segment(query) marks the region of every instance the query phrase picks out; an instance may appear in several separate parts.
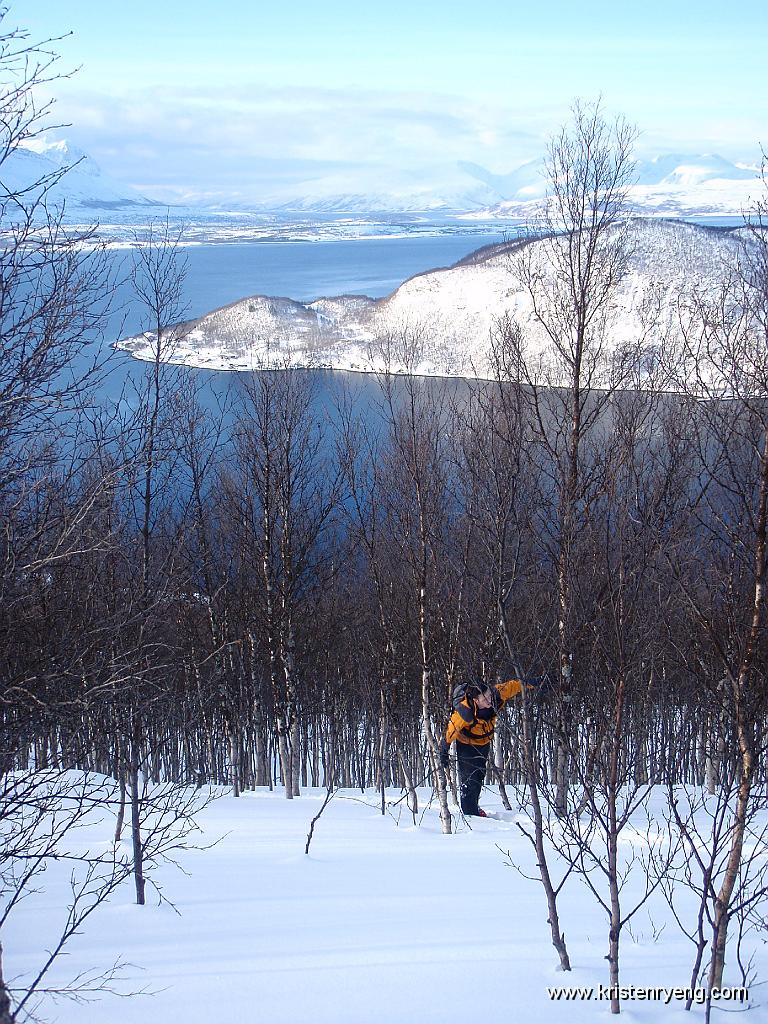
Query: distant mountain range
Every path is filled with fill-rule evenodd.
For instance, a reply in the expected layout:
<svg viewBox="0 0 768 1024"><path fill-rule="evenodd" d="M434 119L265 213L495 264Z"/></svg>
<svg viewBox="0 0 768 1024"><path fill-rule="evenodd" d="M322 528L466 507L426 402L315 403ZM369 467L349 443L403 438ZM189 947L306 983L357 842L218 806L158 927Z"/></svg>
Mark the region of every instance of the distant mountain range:
<svg viewBox="0 0 768 1024"><path fill-rule="evenodd" d="M524 164L507 174L498 174L472 162L456 162L440 167L410 171L396 168L382 168L306 178L269 191L239 196L231 202L185 204L185 216L210 215L229 210L289 216L374 217L401 215L447 215L472 219L529 218L546 192L541 159ZM716 215L737 217L760 191L757 168L736 164L716 155L669 154L638 163L637 183L630 191L631 205L639 212L670 216ZM42 179L54 179L64 165L72 168L53 184L47 197L49 203L65 204L71 218L88 216L103 220L102 212L113 211L145 220L152 207L167 206L142 195L134 188L104 174L89 156L62 141L52 143L36 140L10 154L0 168L0 183L9 192L17 192Z"/></svg>
<svg viewBox="0 0 768 1024"><path fill-rule="evenodd" d="M496 174L473 162L457 162L442 168L409 172L398 169L382 169L360 181L345 174L309 179L257 198L248 208L271 212L369 215L374 214L423 213L464 215L476 218L528 218L546 193L543 159L525 163L508 174ZM638 213L650 212L667 216L716 214L738 216L759 191L758 169L741 166L715 155L693 155L675 154L637 163L637 182L630 190L630 203Z"/></svg>

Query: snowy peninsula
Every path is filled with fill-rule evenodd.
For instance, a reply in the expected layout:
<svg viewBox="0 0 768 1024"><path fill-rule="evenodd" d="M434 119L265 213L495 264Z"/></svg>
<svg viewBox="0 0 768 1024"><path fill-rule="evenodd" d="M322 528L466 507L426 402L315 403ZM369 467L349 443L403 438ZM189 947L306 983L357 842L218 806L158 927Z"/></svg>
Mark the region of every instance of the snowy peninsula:
<svg viewBox="0 0 768 1024"><path fill-rule="evenodd" d="M284 297L252 295L182 325L167 361L183 365L218 370L249 370L284 366L479 378L493 377L491 353L494 337L505 318L521 325L533 357L546 347L542 329L534 320L531 300L515 277L513 263L523 249L531 246L526 256L544 277L553 273L542 239L490 245L473 253L453 266L417 274L381 300L357 296L319 297L307 303ZM635 219L627 229L628 269L617 289L606 334L615 352L642 339L646 352L663 347L679 332L681 306L694 294L712 294L722 284L727 268L737 263L747 241L746 231L707 228L676 221ZM155 336L148 332L116 343L139 359L153 359Z"/></svg>

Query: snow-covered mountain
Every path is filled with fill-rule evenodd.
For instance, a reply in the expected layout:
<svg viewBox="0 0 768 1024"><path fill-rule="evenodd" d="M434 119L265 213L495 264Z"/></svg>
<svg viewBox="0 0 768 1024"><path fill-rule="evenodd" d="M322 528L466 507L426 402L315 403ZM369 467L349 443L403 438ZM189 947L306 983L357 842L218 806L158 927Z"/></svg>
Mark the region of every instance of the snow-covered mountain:
<svg viewBox="0 0 768 1024"><path fill-rule="evenodd" d="M479 210L501 201L504 195L493 180L493 176L474 165L456 163L445 166L411 170L396 168L378 168L374 171L355 171L302 180L253 198L252 205L261 210L291 213L354 214L446 213Z"/></svg>
<svg viewBox="0 0 768 1024"><path fill-rule="evenodd" d="M396 372L474 377L490 376L490 345L499 321L509 313L523 327L534 359L547 350L545 334L533 319L531 302L512 272L511 262L524 245L532 264L545 277L552 273L549 241L536 240L495 245L477 251L455 266L416 275L384 299L342 296L302 303L289 299L255 295L208 314L184 326L171 362L215 369L252 369L270 365L289 365L371 371L388 368ZM659 352L679 331L680 303L688 300L694 289L706 292L718 288L727 267L740 258L745 243L743 234L660 220L634 220L629 227L630 267L618 290L606 334L615 352L643 337L648 353ZM142 336L119 343L139 358L151 358L150 338Z"/></svg>
<svg viewBox="0 0 768 1024"><path fill-rule="evenodd" d="M629 203L637 213L670 216L720 215L739 216L763 192L758 168L735 164L717 155L690 155L672 154L638 162L635 182L629 190ZM535 213L537 203L544 197L543 161L523 165L515 174L524 176L525 185L518 188L515 176L507 176L514 191L499 202L472 215L486 217L525 217Z"/></svg>
<svg viewBox="0 0 768 1024"><path fill-rule="evenodd" d="M105 175L91 157L64 141L49 142L34 138L10 153L0 167L0 188L4 193L17 194L24 193L30 198L41 193L40 182L48 184L46 199L48 206L65 206L73 214L86 214L90 211L137 208L143 210L157 205L129 186Z"/></svg>
<svg viewBox="0 0 768 1024"><path fill-rule="evenodd" d="M629 193L631 201L638 210L676 216L689 216L707 214L737 215L748 209L764 191L758 168L735 164L717 155L694 156L668 155L638 164L638 180Z"/></svg>
<svg viewBox="0 0 768 1024"><path fill-rule="evenodd" d="M307 214L372 215L407 213L468 215L477 218L529 218L546 193L543 160L532 160L505 174L494 173L476 163L461 161L446 165L409 171L398 168L357 169L353 172L299 180L266 194L254 195L249 202L240 199L240 205L264 211ZM759 191L757 168L745 168L716 155L685 155L675 154L638 162L636 184L630 189L630 203L638 213L651 212L667 215L719 214L737 216Z"/></svg>
<svg viewBox="0 0 768 1024"><path fill-rule="evenodd" d="M414 170L387 167L304 180L255 199L252 205L259 209L289 213L334 213L355 215L374 214L485 214L509 201L514 205L529 203L544 196L546 188L543 176L543 160L527 162L508 174L496 174L477 164L464 161Z"/></svg>
<svg viewBox="0 0 768 1024"><path fill-rule="evenodd" d="M670 154L639 162L637 168L637 185L644 186L667 184L697 185L706 181L717 180L744 180L755 181L757 168L747 168L733 163L717 155L696 156L675 154Z"/></svg>
<svg viewBox="0 0 768 1024"><path fill-rule="evenodd" d="M285 221L296 217L378 219L395 216L525 220L533 216L546 191L543 160L532 160L507 173L495 173L474 162L460 161L412 169L393 167L357 167L270 186L246 184L230 199L187 201L178 212L186 221L244 211ZM63 141L51 142L38 138L13 151L0 166L0 182L7 191L16 194L43 180L51 183L47 198L50 205L66 205L68 218L74 219L98 216L100 211L113 213L115 222L142 224L160 204L148 199L131 186L105 175L91 157ZM669 216L719 215L738 216L761 190L756 168L743 167L716 155L702 156L673 154L638 163L637 184L630 190L630 201L637 212Z"/></svg>

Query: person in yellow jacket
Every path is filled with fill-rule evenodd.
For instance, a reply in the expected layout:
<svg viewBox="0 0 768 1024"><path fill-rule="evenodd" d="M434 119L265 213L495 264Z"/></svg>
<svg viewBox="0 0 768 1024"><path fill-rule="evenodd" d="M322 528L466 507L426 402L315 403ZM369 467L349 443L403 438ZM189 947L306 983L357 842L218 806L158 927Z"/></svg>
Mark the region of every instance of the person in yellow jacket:
<svg viewBox="0 0 768 1024"><path fill-rule="evenodd" d="M448 768L450 744L455 740L460 784L460 802L463 815L486 817L486 812L479 807L479 799L485 777L488 754L495 727L497 713L506 702L520 693L525 685L529 688L537 683L526 679L525 684L517 679L511 679L491 686L481 681L468 683L464 696L451 714L440 750L440 759L443 767Z"/></svg>

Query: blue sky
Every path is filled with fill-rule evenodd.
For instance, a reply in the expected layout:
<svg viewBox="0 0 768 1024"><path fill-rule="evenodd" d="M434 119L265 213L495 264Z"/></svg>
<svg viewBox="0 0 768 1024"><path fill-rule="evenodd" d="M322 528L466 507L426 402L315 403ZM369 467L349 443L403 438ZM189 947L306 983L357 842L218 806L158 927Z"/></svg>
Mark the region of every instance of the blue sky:
<svg viewBox="0 0 768 1024"><path fill-rule="evenodd" d="M57 45L65 68L80 68L70 80L56 84L57 116L72 125L60 133L91 154L107 172L158 198L269 191L284 182L327 176L384 181L389 168L428 172L461 160L474 161L500 174L542 154L551 133L566 119L572 100L601 98L608 113L621 113L641 130L639 154L717 152L731 159L755 162L768 139L768 96L764 73L768 26L765 3L672 0L638 3L569 2L523 3L483 0L370 3L327 0L288 3L233 0L197 5L177 0L113 0L32 0L12 6L8 19L29 29L34 37L74 33Z"/></svg>

